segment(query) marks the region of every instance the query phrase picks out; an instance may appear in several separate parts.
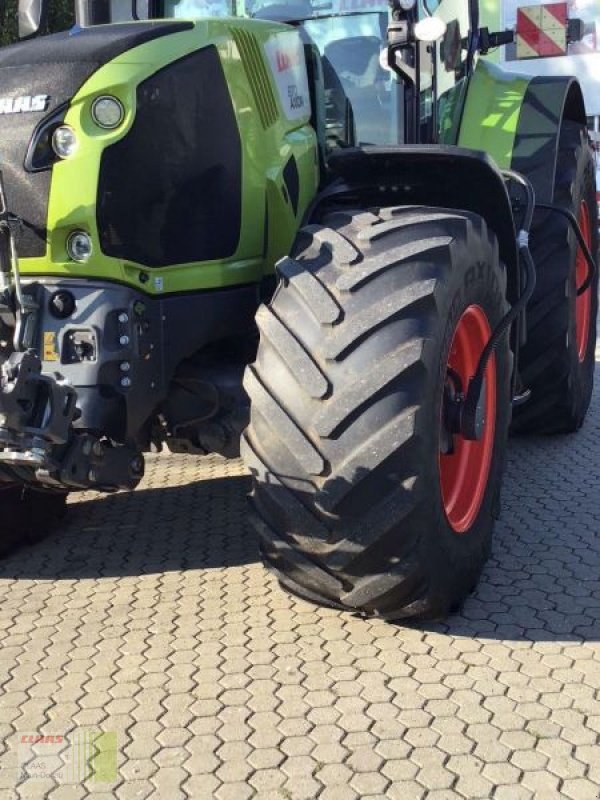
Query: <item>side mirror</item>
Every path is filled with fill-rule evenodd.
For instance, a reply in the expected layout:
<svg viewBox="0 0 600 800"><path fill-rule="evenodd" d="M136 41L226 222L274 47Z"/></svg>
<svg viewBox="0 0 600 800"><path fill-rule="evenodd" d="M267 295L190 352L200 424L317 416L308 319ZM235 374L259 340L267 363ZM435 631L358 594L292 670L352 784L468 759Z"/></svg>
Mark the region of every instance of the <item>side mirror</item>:
<svg viewBox="0 0 600 800"><path fill-rule="evenodd" d="M18 29L19 39L25 39L30 38L38 34L45 24L47 16L48 4L47 0L19 0L18 7Z"/></svg>

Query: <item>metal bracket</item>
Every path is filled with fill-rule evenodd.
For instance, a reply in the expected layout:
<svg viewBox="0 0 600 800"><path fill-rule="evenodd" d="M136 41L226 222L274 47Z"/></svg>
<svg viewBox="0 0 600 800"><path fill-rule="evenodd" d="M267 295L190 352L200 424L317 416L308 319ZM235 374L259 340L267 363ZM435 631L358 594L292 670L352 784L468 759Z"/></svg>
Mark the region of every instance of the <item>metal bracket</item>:
<svg viewBox="0 0 600 800"><path fill-rule="evenodd" d="M69 449L60 464L58 476L62 486L81 488L89 487L111 491L119 489L134 489L144 475L144 458L134 445L111 446L109 442L100 441L93 435L81 432L72 437ZM38 472L38 478L43 480L44 476Z"/></svg>
<svg viewBox="0 0 600 800"><path fill-rule="evenodd" d="M0 444L4 449L0 451L0 460L30 466L41 465L45 462L52 447L67 444L76 410L76 392L57 374L53 376L43 375L40 358L32 350L21 353L13 353L0 368Z"/></svg>
<svg viewBox="0 0 600 800"><path fill-rule="evenodd" d="M34 346L38 322L39 307L36 301L24 293L22 289L16 240L23 223L19 217L9 212L2 172L0 170L0 290L5 291L14 287L15 297L15 314L16 320L13 343L15 351L24 352Z"/></svg>
<svg viewBox="0 0 600 800"><path fill-rule="evenodd" d="M13 353L0 368L0 469L14 470L25 469L31 479L47 486L67 488L93 488L107 490L134 489L144 475L144 459L135 444L115 445L84 431L74 430L73 423L77 414L77 394L74 388L64 382L59 374L45 375L41 372L41 360L35 352L29 350L23 353Z"/></svg>

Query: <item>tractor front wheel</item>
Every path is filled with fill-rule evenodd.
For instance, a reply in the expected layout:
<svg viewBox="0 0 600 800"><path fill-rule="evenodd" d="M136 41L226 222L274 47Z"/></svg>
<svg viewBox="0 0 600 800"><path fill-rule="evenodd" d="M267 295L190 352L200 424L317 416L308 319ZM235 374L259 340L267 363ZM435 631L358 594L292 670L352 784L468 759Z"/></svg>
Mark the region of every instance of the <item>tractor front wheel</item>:
<svg viewBox="0 0 600 800"><path fill-rule="evenodd" d="M287 589L315 602L389 618L440 618L457 606L474 587L490 550L494 510L499 493L510 412L510 351L505 337L487 367L481 401L482 430L478 441L465 440L456 424L456 410L491 333L506 311L506 272L499 260L497 242L480 217L465 212L412 206L371 212L337 212L318 225L301 230L291 257L278 264L280 283L271 304L260 308L257 319L261 335L256 362L246 372L245 386L251 400L251 422L242 442L243 454L255 480L252 501L263 557Z"/></svg>

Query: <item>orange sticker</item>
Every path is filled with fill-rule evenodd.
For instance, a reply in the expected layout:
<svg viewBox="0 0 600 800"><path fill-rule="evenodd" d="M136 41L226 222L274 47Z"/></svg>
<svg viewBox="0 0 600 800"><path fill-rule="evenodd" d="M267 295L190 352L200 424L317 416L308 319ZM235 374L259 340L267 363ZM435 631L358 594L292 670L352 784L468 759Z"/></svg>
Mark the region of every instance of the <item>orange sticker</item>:
<svg viewBox="0 0 600 800"><path fill-rule="evenodd" d="M45 331L43 338L43 361L50 361L54 362L59 361L59 356L56 341L56 334L51 331Z"/></svg>

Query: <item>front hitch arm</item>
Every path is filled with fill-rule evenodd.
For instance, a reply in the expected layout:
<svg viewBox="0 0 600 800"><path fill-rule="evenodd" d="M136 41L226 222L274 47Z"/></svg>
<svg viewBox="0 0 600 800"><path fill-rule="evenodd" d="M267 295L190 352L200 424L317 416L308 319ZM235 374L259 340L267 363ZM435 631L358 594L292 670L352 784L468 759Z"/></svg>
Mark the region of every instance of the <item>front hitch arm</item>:
<svg viewBox="0 0 600 800"><path fill-rule="evenodd" d="M42 373L42 361L32 349L24 352L13 352L0 368L0 467L18 476L26 475L28 479L50 487L73 489L93 488L108 491L135 488L145 473L143 457L134 444L116 445L82 430L74 429L73 424L78 415L76 390L64 381L60 374L46 375Z"/></svg>
<svg viewBox="0 0 600 800"><path fill-rule="evenodd" d="M0 296L0 311L9 309L6 301L13 295L13 300L15 322L13 344L15 350L21 352L33 347L37 325L39 308L37 302L23 292L22 288L16 240L17 235L21 230L23 220L9 211L7 203L3 174L0 169Z"/></svg>
<svg viewBox="0 0 600 800"><path fill-rule="evenodd" d="M65 383L57 373L52 376L42 374L42 365L39 357L32 349L24 352L13 352L0 368L0 445L4 448L0 453L0 461L9 461L16 465L31 466L43 466L54 447L67 444L75 415L77 395L74 389Z"/></svg>

